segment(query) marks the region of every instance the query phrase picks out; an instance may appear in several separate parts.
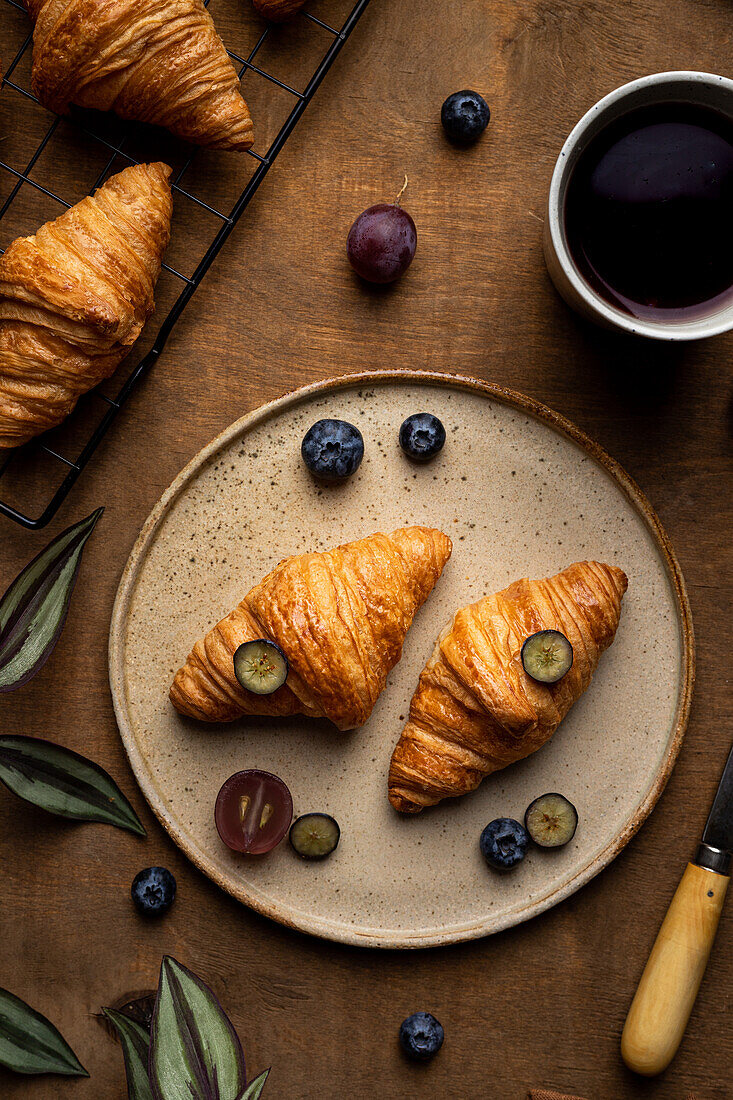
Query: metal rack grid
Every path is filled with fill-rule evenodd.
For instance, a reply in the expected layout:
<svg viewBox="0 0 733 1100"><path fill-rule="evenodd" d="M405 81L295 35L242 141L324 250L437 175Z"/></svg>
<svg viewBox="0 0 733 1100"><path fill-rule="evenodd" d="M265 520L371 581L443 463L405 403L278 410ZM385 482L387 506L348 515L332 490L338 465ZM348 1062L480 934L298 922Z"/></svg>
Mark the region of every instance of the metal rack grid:
<svg viewBox="0 0 733 1100"><path fill-rule="evenodd" d="M250 73L296 100L264 155L251 149L245 153L256 161L255 170L227 213L184 186L184 178L192 166L197 151L187 149L185 159L172 178L172 192L210 214L219 226L190 276L163 262L163 271L183 285L159 327L151 346L138 359L118 390L111 396L100 386L85 396L96 402L99 410L76 453L70 457L55 441L56 428L18 449L9 451L0 461L0 513L29 529L40 529L52 519L141 378L149 371L161 353L176 322L283 147L335 59L367 7L370 0L357 0L339 28L304 10L298 15L328 36L328 44L302 92L255 62L276 25L267 23L247 56L228 50L241 78ZM0 159L0 173L8 172L13 184L0 209L0 220L5 216L25 185L66 209L73 205L30 175L63 119L48 112L51 122L22 170ZM5 499L4 483L13 465L24 463L41 453L50 473L41 477L40 504L34 513ZM103 148L106 162L88 193L100 186L117 161L123 166L140 162L125 150L128 134L123 130L120 139L109 138L86 125L84 111L72 116L71 122L83 137ZM41 106L31 91L13 78L33 41L29 33L4 71L1 86L24 100ZM26 11L19 0L0 0L11 8ZM134 357L134 350L124 363Z"/></svg>

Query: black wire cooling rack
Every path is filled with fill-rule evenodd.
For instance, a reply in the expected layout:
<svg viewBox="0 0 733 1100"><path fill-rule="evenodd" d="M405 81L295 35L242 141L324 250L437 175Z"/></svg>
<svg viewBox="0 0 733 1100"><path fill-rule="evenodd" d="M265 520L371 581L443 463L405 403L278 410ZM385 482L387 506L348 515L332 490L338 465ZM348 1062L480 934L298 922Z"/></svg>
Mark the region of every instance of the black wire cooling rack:
<svg viewBox="0 0 733 1100"><path fill-rule="evenodd" d="M164 159L173 166L174 232L178 229L178 248L171 241L156 292L156 313L113 378L85 395L64 425L5 455L0 462L0 513L30 529L42 528L53 517L141 378L154 365L180 315L263 180L370 1L348 2L339 18L331 18L314 3L288 24L264 24L252 14L245 0L236 0L239 9L247 9L245 22L229 34L216 11L217 25L227 45L240 37L256 38L251 50L228 51L237 69L258 130L263 119L267 146L264 152L249 150L247 154L193 150L160 131L119 121L96 112L75 111L66 120L41 107L30 88L31 33L23 5L16 0L0 0L3 12L3 63L14 30L18 46L3 72L2 91L15 99L8 106L18 123L16 141L0 140L0 252L17 236L32 234L36 228L98 187L115 170L149 159ZM77 193L63 197L56 192L57 167L64 165L62 176L68 182L71 157L80 177ZM295 77L286 76L279 64L283 57L297 57ZM220 183L224 177L230 185L230 195Z"/></svg>

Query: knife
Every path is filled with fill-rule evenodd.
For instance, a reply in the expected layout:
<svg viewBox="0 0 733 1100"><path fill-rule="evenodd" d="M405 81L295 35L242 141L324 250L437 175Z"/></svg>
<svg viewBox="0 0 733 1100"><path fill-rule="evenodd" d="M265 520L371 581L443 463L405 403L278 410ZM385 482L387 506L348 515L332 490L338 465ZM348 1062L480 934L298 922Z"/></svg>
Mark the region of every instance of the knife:
<svg viewBox="0 0 733 1100"><path fill-rule="evenodd" d="M676 1053L681 1041L701 983L716 933L730 875L733 846L733 751L732 747L704 830L702 842L693 861L688 864L662 924L629 1011L622 1034L621 1053L624 1061L630 1069L643 1076L654 1076L666 1069Z"/></svg>

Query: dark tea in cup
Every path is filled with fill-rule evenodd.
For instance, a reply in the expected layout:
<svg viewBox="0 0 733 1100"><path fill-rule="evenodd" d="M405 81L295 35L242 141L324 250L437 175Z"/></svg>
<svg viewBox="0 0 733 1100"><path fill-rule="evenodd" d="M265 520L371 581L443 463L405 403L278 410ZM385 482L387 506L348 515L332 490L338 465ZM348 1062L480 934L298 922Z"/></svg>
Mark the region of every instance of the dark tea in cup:
<svg viewBox="0 0 733 1100"><path fill-rule="evenodd" d="M581 152L568 181L564 205L564 224L568 250L580 274L603 300L629 315L645 321L670 323L691 321L712 314L733 300L733 121L713 108L693 103L668 101L631 109L599 130Z"/></svg>

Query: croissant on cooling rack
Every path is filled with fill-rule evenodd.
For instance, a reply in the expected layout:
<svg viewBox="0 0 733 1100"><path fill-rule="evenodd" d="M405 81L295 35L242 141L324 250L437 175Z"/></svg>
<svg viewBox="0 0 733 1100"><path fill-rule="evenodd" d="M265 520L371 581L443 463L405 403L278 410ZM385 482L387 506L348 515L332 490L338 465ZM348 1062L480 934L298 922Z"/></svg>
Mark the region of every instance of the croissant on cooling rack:
<svg viewBox="0 0 733 1100"><path fill-rule="evenodd" d="M555 576L542 580L524 579L457 612L451 624L441 634L411 702L409 718L392 756L388 784L390 802L400 812L415 813L446 798L459 796L478 787L484 777L533 753L549 740L573 704L588 687L602 652L613 642L628 578L619 568L592 561L573 564ZM545 629L562 632L573 646L573 663L569 671L555 684L538 683L525 673L520 654L526 638Z"/></svg>
<svg viewBox="0 0 733 1100"><path fill-rule="evenodd" d="M280 22L285 20L296 14L304 7L306 0L253 0L253 5L258 14L274 22Z"/></svg>
<svg viewBox="0 0 733 1100"><path fill-rule="evenodd" d="M367 720L392 668L401 658L403 642L415 614L431 592L451 554L451 540L440 531L420 526L399 529L390 535L378 533L324 553L310 553L287 558L249 592L239 605L195 645L184 667L177 672L169 695L173 704L181 713L207 721L226 722L244 715L303 715L328 718L342 730L356 728ZM289 667L286 683L270 695L257 695L240 687L233 670L233 653L243 642L258 639L274 640L285 654Z"/></svg>
<svg viewBox="0 0 733 1100"><path fill-rule="evenodd" d="M33 39L32 87L41 102L61 115L67 112L70 105L114 111L119 117L160 125L193 144L222 149L247 150L253 143L253 123L239 88L239 79L203 0L24 0L35 25Z"/></svg>
<svg viewBox="0 0 733 1100"><path fill-rule="evenodd" d="M72 410L80 396L113 372L132 346L154 308L154 290L169 237L172 208L168 165L156 163L129 167L106 181L97 191L40 228L34 236L16 239L0 259L0 449L13 447L60 423Z"/></svg>

